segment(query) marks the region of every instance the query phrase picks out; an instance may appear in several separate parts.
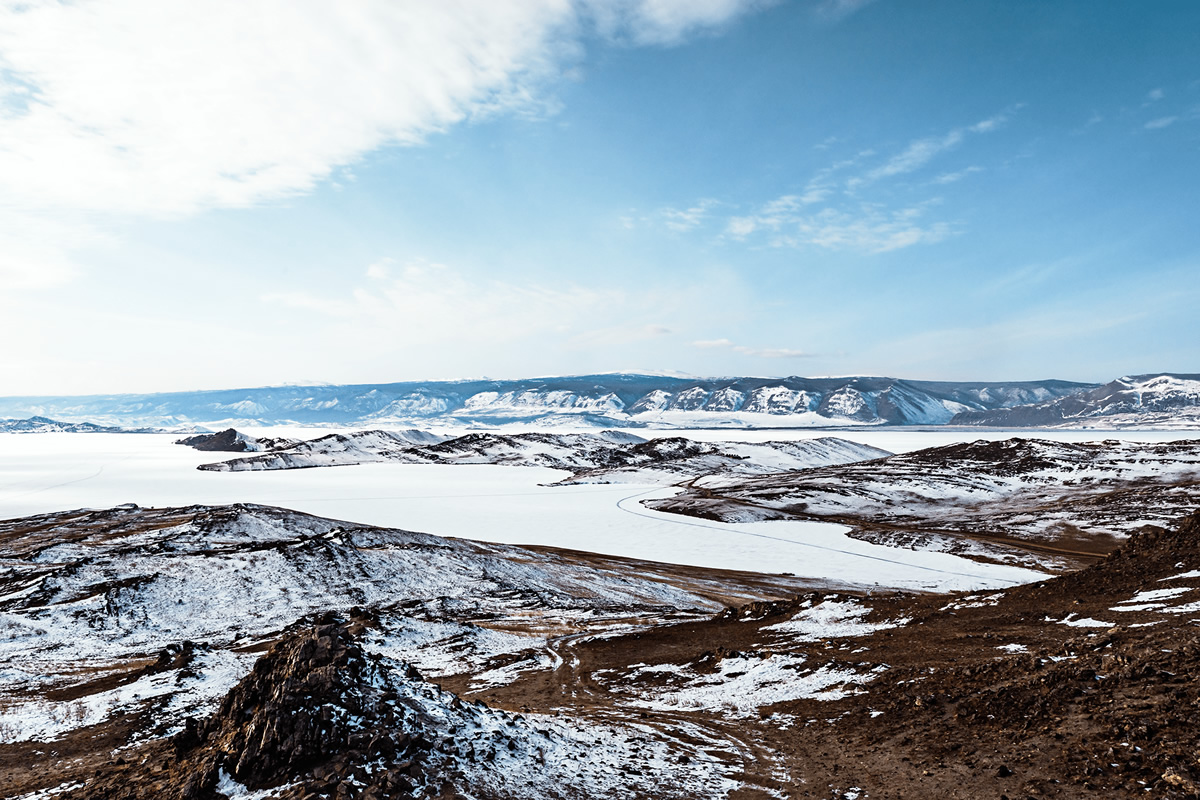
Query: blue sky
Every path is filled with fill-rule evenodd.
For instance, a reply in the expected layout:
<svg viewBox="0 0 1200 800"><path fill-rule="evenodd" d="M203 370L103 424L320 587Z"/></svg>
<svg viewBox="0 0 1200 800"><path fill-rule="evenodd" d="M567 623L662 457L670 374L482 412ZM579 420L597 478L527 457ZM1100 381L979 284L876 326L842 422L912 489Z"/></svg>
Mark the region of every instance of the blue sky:
<svg viewBox="0 0 1200 800"><path fill-rule="evenodd" d="M1160 370L1199 372L1200 234L1195 196L1200 150L1200 6L1192 2L741 2L737 0L524 0L448 3L166 3L143 0L87 0L73 4L0 2L0 337L0 394L178 390L311 381L348 382L527 376L625 370L712 375L883 375L928 379L1107 379Z"/></svg>

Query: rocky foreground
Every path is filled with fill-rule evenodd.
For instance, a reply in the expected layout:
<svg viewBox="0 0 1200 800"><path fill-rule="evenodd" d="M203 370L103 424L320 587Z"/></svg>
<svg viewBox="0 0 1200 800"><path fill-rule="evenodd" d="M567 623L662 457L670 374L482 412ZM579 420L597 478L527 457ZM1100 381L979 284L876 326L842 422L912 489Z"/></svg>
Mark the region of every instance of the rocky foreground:
<svg viewBox="0 0 1200 800"><path fill-rule="evenodd" d="M747 575L643 570L624 579L617 564L391 532L356 529L268 508L133 510L3 523L5 646L0 794L25 798L376 798L709 797L760 798L1195 797L1200 791L1200 727L1200 514L1171 529L1145 527L1095 564L1077 572L1002 591L942 596L814 591ZM303 601L312 611L283 624L288 609L253 580L207 581L194 590L228 596L218 619L159 606L172 557L195 561L204 552L233 563L263 553L279 589L289 562L358 577L360 605L326 596L334 611L316 611L317 602L343 579L326 574ZM93 576L153 555L145 580L97 582Z"/></svg>

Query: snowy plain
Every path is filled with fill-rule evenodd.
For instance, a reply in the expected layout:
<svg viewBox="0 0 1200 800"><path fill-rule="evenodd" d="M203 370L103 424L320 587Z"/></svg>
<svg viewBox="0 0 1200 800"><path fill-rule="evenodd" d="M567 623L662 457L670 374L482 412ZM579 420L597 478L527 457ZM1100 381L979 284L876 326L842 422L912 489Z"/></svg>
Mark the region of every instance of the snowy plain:
<svg viewBox="0 0 1200 800"><path fill-rule="evenodd" d="M981 564L948 554L890 548L845 537L844 526L809 522L720 523L651 511L639 504L642 499L669 496L673 489L632 485L542 486L566 475L558 470L484 465L422 465L376 464L317 469L229 473L197 471L196 466L237 454L204 453L174 444L174 434L0 434L0 519L77 508L105 508L125 503L156 507L247 502L274 505L341 520L500 543L543 545L691 566L792 574L852 585L947 591L1007 586L1040 578L1040 574L1013 567ZM897 452L980 438L1010 438L1010 432L871 430L834 434ZM812 438L830 431L719 431L686 431L688 437L708 441ZM247 431L254 435L289 435L307 439L330 433L330 429L273 428ZM1187 437L1187 432L1122 432L1121 438L1143 441L1168 441ZM1036 434L1061 441L1083 441L1106 437L1095 432L1057 431Z"/></svg>

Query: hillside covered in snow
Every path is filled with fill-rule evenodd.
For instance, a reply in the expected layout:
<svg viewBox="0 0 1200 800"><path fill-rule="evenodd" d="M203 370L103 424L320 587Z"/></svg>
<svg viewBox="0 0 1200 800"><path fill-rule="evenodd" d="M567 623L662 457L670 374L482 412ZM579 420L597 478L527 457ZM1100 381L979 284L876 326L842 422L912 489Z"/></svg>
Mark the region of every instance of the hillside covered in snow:
<svg viewBox="0 0 1200 800"><path fill-rule="evenodd" d="M1033 404L1000 409L962 411L951 420L951 424L1017 428L1026 427L1085 428L1089 427L1191 429L1200 427L1200 375L1151 374L1123 377L1097 388Z"/></svg>
<svg viewBox="0 0 1200 800"><path fill-rule="evenodd" d="M788 797L1190 797L1200 779L1194 709L1199 702L1200 516L1183 520L1171 530L1145 529L1088 568L1056 578L974 594L814 591L788 579L597 560L584 553L499 546L338 522L257 505L60 513L0 522L0 760L0 794L22 800L275 800L469 797L484 800Z"/></svg>
<svg viewBox="0 0 1200 800"><path fill-rule="evenodd" d="M576 473L562 482L667 484L702 475L759 475L880 458L891 454L871 446L828 436L809 440L755 443L739 442L699 442L680 437L646 439L625 431L607 430L592 434L529 433L510 435L476 432L452 439L420 431L391 431L369 430L333 434L265 453L201 465L201 471L238 472L341 466L372 463L428 464L483 464L553 468Z"/></svg>
<svg viewBox="0 0 1200 800"><path fill-rule="evenodd" d="M975 441L915 451L875 460L762 476L708 476L693 481L674 497L646 502L656 509L734 522L760 519L801 519L835 521L856 526L860 537L890 545L934 549L994 557L1010 547L1028 551L1048 568L1065 563L1087 563L1145 525L1173 525L1200 507L1200 439L1148 444L1112 440L1078 443L1015 438L1002 441Z"/></svg>

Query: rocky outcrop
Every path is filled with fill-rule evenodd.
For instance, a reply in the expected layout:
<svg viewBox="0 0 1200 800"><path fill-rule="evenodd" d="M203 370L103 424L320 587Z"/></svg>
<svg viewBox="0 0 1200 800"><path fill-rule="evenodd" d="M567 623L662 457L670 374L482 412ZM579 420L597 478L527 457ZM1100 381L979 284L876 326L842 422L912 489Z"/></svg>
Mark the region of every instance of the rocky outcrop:
<svg viewBox="0 0 1200 800"><path fill-rule="evenodd" d="M213 452L258 452L284 449L295 445L298 441L284 438L256 438L240 432L232 427L216 433L198 435L176 440L175 444L185 445L200 451Z"/></svg>
<svg viewBox="0 0 1200 800"><path fill-rule="evenodd" d="M417 733L416 712L404 705L391 674L366 655L353 636L354 625L329 617L282 640L254 665L252 672L227 694L216 714L200 722L188 718L182 731L157 750L145 751L138 764L115 763L83 788L62 795L70 800L121 800L152 797L162 800L213 800L251 790L274 789L273 795L282 800L328 798L407 798L430 781L424 763L432 744ZM412 667L402 678L421 680Z"/></svg>

